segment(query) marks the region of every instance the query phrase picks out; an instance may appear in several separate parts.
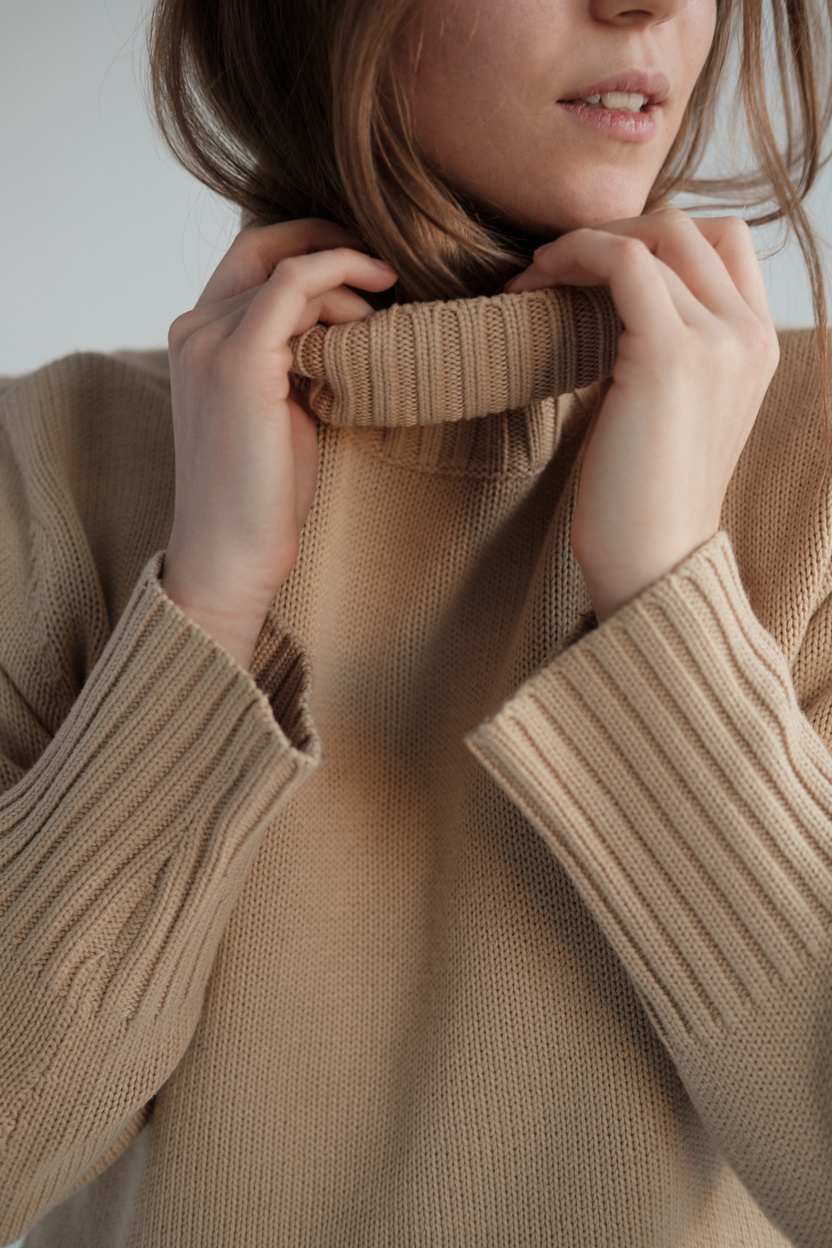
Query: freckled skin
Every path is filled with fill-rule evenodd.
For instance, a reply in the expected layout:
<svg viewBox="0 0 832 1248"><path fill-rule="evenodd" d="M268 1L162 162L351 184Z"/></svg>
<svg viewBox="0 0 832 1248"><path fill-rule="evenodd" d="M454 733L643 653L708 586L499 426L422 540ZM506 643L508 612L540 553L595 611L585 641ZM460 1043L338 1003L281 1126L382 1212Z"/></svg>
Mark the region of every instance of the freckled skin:
<svg viewBox="0 0 832 1248"><path fill-rule="evenodd" d="M423 41L413 87L413 113L418 143L427 159L451 185L533 233L552 237L571 229L639 215L681 123L684 110L711 46L716 22L716 0L518 0L422 0L408 37ZM661 69L670 80L671 93L660 109L658 134L648 142L626 143L577 124L556 103L570 92L626 69Z"/></svg>

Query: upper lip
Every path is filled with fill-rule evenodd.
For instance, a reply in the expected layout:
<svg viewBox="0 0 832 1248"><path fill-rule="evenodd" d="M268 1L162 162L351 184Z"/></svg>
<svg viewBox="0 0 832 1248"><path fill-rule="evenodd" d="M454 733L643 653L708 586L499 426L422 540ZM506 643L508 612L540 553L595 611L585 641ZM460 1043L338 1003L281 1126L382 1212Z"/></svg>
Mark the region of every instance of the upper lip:
<svg viewBox="0 0 832 1248"><path fill-rule="evenodd" d="M670 93L670 84L666 75L661 70L651 70L645 71L632 69L624 71L597 82L590 86L573 91L565 95L560 102L586 98L591 95L618 92L648 96L648 102L654 104L663 102Z"/></svg>

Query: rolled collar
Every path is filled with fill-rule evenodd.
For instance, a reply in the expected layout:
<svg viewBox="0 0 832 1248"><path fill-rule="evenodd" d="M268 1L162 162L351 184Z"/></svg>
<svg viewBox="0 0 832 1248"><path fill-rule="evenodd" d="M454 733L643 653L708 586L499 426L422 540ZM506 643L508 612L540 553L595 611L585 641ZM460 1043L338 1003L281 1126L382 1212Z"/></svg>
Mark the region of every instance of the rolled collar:
<svg viewBox="0 0 832 1248"><path fill-rule="evenodd" d="M394 428L444 424L511 412L594 385L611 373L622 325L608 290L603 287L564 287L459 300L394 305L357 322L332 326L317 325L291 341L294 381L307 392L311 408L324 423L340 427Z"/></svg>

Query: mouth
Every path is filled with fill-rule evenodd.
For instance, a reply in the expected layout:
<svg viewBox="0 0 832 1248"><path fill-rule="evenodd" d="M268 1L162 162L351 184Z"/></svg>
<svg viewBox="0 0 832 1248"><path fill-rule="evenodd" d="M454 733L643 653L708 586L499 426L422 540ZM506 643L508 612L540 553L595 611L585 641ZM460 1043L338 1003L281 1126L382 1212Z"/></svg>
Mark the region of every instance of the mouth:
<svg viewBox="0 0 832 1248"><path fill-rule="evenodd" d="M578 124L585 132L591 130L610 139L631 143L647 142L656 138L660 132L660 120L661 104L652 101L642 93L607 91L558 101L558 107L562 108L564 117L570 119L567 124Z"/></svg>
<svg viewBox="0 0 832 1248"><path fill-rule="evenodd" d="M649 97L639 93L612 92L590 94L584 97L560 100L559 103L576 105L588 108L613 112L642 113L647 111L653 106Z"/></svg>
<svg viewBox="0 0 832 1248"><path fill-rule="evenodd" d="M609 112L626 112L633 113L650 111L664 102L671 93L670 80L663 71L655 69L648 70L631 69L621 71L590 84L584 84L557 102L564 104L578 105L586 108L603 109Z"/></svg>

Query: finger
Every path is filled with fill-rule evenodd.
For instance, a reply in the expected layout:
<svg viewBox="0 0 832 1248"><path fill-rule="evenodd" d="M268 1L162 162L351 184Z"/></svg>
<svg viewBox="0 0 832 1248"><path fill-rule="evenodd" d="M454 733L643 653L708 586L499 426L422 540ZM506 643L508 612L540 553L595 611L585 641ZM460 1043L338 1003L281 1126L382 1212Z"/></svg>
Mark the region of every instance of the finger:
<svg viewBox="0 0 832 1248"><path fill-rule="evenodd" d="M675 272L652 254L640 240L604 230L576 229L557 240L558 249L557 260L550 264L548 257L535 258L534 265L510 284L512 291L538 289L554 285L607 285L626 328L634 333L641 333L661 339L669 324L699 324L703 315L709 315ZM553 274L543 271L544 262L554 269Z"/></svg>
<svg viewBox="0 0 832 1248"><path fill-rule="evenodd" d="M519 293L562 285L579 285L592 286L605 285L606 280L579 266L575 263L568 269L560 267L556 264L550 265L553 271L549 273L533 262L528 267L508 281L503 288L506 293Z"/></svg>
<svg viewBox="0 0 832 1248"><path fill-rule="evenodd" d="M752 235L747 223L736 217L718 217L714 218L691 218L693 223L714 249L728 272L732 280L750 308L762 320L771 320L771 313L764 278L754 246Z"/></svg>
<svg viewBox="0 0 832 1248"><path fill-rule="evenodd" d="M686 287L703 306L719 317L727 317L736 311L738 293L728 272L713 248L687 217L670 222L658 213L647 217L607 223L597 231L609 237L638 241L654 256L677 274ZM566 234L554 244L535 252L534 263L541 272L559 276L562 268L568 263L569 247L565 246L570 236Z"/></svg>
<svg viewBox="0 0 832 1248"><path fill-rule="evenodd" d="M317 218L309 218L243 230L236 238L207 283L196 305L221 302L267 281L278 264L287 257L347 246L364 251L363 241L335 223Z"/></svg>
<svg viewBox="0 0 832 1248"><path fill-rule="evenodd" d="M770 314L765 286L747 225L738 218L713 218L695 219L677 209L665 209L641 217L606 223L601 227L605 232L639 239L655 255L676 272L698 300L716 316L726 319L736 312L738 295L760 320L768 321ZM555 272L558 264L557 244L560 240L535 252L534 263L541 272Z"/></svg>
<svg viewBox="0 0 832 1248"><path fill-rule="evenodd" d="M338 315L338 307L357 310L359 320L371 308L357 295L353 301L347 297L356 294L352 291L340 292L335 301L331 293L343 285L365 290L379 291L388 288L396 281L397 275L389 265L349 248L337 248L287 258L278 265L269 280L261 287L246 314L247 329L256 338L261 338L264 346L286 340L312 326L323 313L322 297L326 296L325 315Z"/></svg>
<svg viewBox="0 0 832 1248"><path fill-rule="evenodd" d="M236 327L241 321L244 313L263 287L256 287L225 301L195 308L183 317L189 322L191 330L195 331L211 324L225 322ZM344 286L329 292L325 315L318 316L328 324L343 323L363 319L376 310L357 293Z"/></svg>
<svg viewBox="0 0 832 1248"><path fill-rule="evenodd" d="M678 209L664 209L638 218L605 224L602 228L641 238L654 253L677 272L697 297L717 315L727 315L737 293L761 320L770 316L764 281L748 225L738 217L694 218Z"/></svg>
<svg viewBox="0 0 832 1248"><path fill-rule="evenodd" d="M362 320L376 311L368 302L346 287L342 286L327 292L320 298L310 301L308 317L312 325L319 322L328 325L343 324Z"/></svg>
<svg viewBox="0 0 832 1248"><path fill-rule="evenodd" d="M245 310L255 297L259 288L255 287L223 301L202 304L198 302L193 309L183 315L179 319L186 322L195 330L204 326L221 321L237 312L241 309Z"/></svg>

